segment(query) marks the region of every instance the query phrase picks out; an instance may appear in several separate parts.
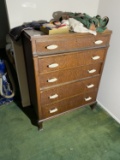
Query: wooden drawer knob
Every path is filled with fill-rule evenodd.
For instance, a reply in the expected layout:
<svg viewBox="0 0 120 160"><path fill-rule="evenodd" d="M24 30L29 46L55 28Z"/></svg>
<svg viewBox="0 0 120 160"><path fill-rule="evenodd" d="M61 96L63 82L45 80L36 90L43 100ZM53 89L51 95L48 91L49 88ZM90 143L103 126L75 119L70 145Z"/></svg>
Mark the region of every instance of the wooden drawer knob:
<svg viewBox="0 0 120 160"><path fill-rule="evenodd" d="M89 101L93 98L91 97L87 97L86 99L85 97L85 101Z"/></svg>
<svg viewBox="0 0 120 160"><path fill-rule="evenodd" d="M53 50L59 47L57 46L59 45L53 45L55 44L51 45L50 45L46 47L48 50Z"/></svg>
<svg viewBox="0 0 120 160"><path fill-rule="evenodd" d="M50 68L55 68L59 66L59 64L58 63L54 63L47 66Z"/></svg>
<svg viewBox="0 0 120 160"><path fill-rule="evenodd" d="M48 79L48 83L52 83L57 81L59 79L55 78L51 78L53 79Z"/></svg>
<svg viewBox="0 0 120 160"><path fill-rule="evenodd" d="M50 99L54 99L58 98L58 94L53 94L55 95L49 96Z"/></svg>
<svg viewBox="0 0 120 160"><path fill-rule="evenodd" d="M88 70L88 74L89 72L91 74L96 72L96 69L91 69L93 70Z"/></svg>
<svg viewBox="0 0 120 160"><path fill-rule="evenodd" d="M89 88L93 88L95 85L94 84L91 84L86 86L89 90Z"/></svg>
<svg viewBox="0 0 120 160"><path fill-rule="evenodd" d="M92 58L93 60L97 60L100 59L100 56L93 56Z"/></svg>
<svg viewBox="0 0 120 160"><path fill-rule="evenodd" d="M98 41L93 42L98 45L103 43L103 41L101 40L96 40Z"/></svg>
<svg viewBox="0 0 120 160"><path fill-rule="evenodd" d="M55 108L48 111L51 113L54 113L58 111L58 108Z"/></svg>

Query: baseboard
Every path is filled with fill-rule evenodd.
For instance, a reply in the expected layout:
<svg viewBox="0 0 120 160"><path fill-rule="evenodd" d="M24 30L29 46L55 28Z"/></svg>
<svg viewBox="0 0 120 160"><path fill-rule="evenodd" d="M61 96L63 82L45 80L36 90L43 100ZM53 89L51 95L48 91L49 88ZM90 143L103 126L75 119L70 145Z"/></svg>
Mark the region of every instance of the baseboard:
<svg viewBox="0 0 120 160"><path fill-rule="evenodd" d="M120 124L120 120L113 114L102 104L98 101L97 102L108 114Z"/></svg>

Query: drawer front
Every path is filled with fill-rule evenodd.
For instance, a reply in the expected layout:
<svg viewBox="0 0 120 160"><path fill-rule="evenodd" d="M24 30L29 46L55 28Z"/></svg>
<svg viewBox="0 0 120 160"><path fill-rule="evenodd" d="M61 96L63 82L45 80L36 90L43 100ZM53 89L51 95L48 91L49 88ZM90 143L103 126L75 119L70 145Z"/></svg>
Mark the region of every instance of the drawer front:
<svg viewBox="0 0 120 160"><path fill-rule="evenodd" d="M80 81L78 82L69 84L65 85L64 85L50 89L41 91L41 102L42 106L44 103L44 105L47 104L52 103L56 101L57 101L73 96L81 93L84 92L85 88L84 84Z"/></svg>
<svg viewBox="0 0 120 160"><path fill-rule="evenodd" d="M98 89L99 84L100 80L100 76L96 76L98 77L90 78L88 79L83 81L84 87L84 91L87 92L93 91L97 89Z"/></svg>
<svg viewBox="0 0 120 160"><path fill-rule="evenodd" d="M52 103L57 101L62 100L66 98L71 97L77 95L81 93L92 91L98 88L99 83L99 79L101 78L98 77L94 77L96 78L90 78L86 80L82 81L75 82L70 84L64 85L58 87L54 87L54 88L41 91L41 104L43 105Z"/></svg>
<svg viewBox="0 0 120 160"><path fill-rule="evenodd" d="M95 101L96 101L96 94L97 92L95 91L93 92L89 92L84 94L84 95L82 94L66 99L62 101L57 102L49 105L45 105L45 107L43 104L42 108L43 118L46 118L59 114L69 110L74 109L83 105L91 103Z"/></svg>
<svg viewBox="0 0 120 160"><path fill-rule="evenodd" d="M84 64L84 53L82 52L72 52L72 54L64 54L57 56L59 55L55 56L57 55L52 55L49 57L50 56L44 57L39 58L39 65L40 73L44 73L54 71L63 69L72 68L76 67L81 66Z"/></svg>
<svg viewBox="0 0 120 160"><path fill-rule="evenodd" d="M96 101L97 91L98 90L91 92L87 92L84 94L83 101L83 105Z"/></svg>
<svg viewBox="0 0 120 160"><path fill-rule="evenodd" d="M82 94L68 99L62 100L64 101L59 101L59 102L44 106L42 106L42 108L43 118L47 118L61 113L66 111L80 106L81 104L82 106L83 96Z"/></svg>
<svg viewBox="0 0 120 160"><path fill-rule="evenodd" d="M37 39L36 42L36 52L40 55L46 55L55 53L59 53L73 51L81 50L93 47L93 48L97 48L108 45L109 43L110 35L106 35L92 36L94 35L86 36L75 36L73 37L68 35L68 36L58 37L57 36L51 37L50 36L45 38Z"/></svg>
<svg viewBox="0 0 120 160"><path fill-rule="evenodd" d="M84 79L86 77L92 77L92 76L100 74L101 72L102 63L97 63L99 64L95 64L84 66L83 69L83 75Z"/></svg>
<svg viewBox="0 0 120 160"><path fill-rule="evenodd" d="M102 64L100 63L98 64L90 65L86 66L73 69L61 71L53 72L45 74L40 74L40 87L42 88L56 85L62 83L68 82L81 79L81 78L90 77L95 75L100 74L101 70L101 66Z"/></svg>
<svg viewBox="0 0 120 160"><path fill-rule="evenodd" d="M83 72L82 74L83 70L82 72L82 67L77 68L68 70L53 72L45 74L40 74L40 85L41 89L43 87L47 87L55 85L62 83L63 83L67 82L81 79L83 76Z"/></svg>
<svg viewBox="0 0 120 160"><path fill-rule="evenodd" d="M89 50L85 52L84 56L85 60L85 64L87 65L97 63L104 62L105 57L107 50L107 48L103 48L105 49L99 49Z"/></svg>

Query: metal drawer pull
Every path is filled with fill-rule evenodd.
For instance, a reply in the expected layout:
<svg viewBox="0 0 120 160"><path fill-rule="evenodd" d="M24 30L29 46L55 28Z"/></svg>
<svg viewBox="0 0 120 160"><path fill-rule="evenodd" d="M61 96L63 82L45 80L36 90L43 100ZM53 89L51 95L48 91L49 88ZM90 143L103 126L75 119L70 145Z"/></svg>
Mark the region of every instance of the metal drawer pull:
<svg viewBox="0 0 120 160"><path fill-rule="evenodd" d="M91 85L87 85L87 88L92 88L96 85L93 84L89 84Z"/></svg>
<svg viewBox="0 0 120 160"><path fill-rule="evenodd" d="M100 59L100 56L96 56L92 57L93 60L97 60Z"/></svg>
<svg viewBox="0 0 120 160"><path fill-rule="evenodd" d="M96 42L94 43L98 45L103 43L103 41L102 40L101 40L94 41Z"/></svg>
<svg viewBox="0 0 120 160"><path fill-rule="evenodd" d="M90 73L95 73L96 71L96 69L91 69L93 70L88 70L88 73L92 74Z"/></svg>
<svg viewBox="0 0 120 160"><path fill-rule="evenodd" d="M49 96L50 99L54 99L58 97L58 94L53 94L55 95Z"/></svg>
<svg viewBox="0 0 120 160"><path fill-rule="evenodd" d="M50 68L55 68L59 66L59 64L58 63L54 63L47 66Z"/></svg>
<svg viewBox="0 0 120 160"><path fill-rule="evenodd" d="M85 98L85 101L89 101L93 98L91 97L87 97L89 98Z"/></svg>
<svg viewBox="0 0 120 160"><path fill-rule="evenodd" d="M46 47L48 50L53 50L59 47L57 46L59 45L50 45Z"/></svg>
<svg viewBox="0 0 120 160"><path fill-rule="evenodd" d="M58 110L59 109L56 108L49 110L50 113L54 113L58 111Z"/></svg>
<svg viewBox="0 0 120 160"><path fill-rule="evenodd" d="M59 79L55 78L52 78L54 79L48 79L49 84L50 83L55 82Z"/></svg>

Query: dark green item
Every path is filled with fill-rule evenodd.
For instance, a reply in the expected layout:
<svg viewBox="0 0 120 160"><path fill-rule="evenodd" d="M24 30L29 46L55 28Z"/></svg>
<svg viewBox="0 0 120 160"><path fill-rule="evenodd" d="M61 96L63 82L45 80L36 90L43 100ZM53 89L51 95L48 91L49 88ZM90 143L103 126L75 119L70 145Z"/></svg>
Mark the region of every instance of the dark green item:
<svg viewBox="0 0 120 160"><path fill-rule="evenodd" d="M109 18L107 17L101 18L101 16L99 15L92 17L85 13L81 14L82 13L69 13L69 17L73 18L81 22L85 27L89 29L92 24L94 24L96 28L96 31L98 32L102 32L108 27L106 27L109 21Z"/></svg>

